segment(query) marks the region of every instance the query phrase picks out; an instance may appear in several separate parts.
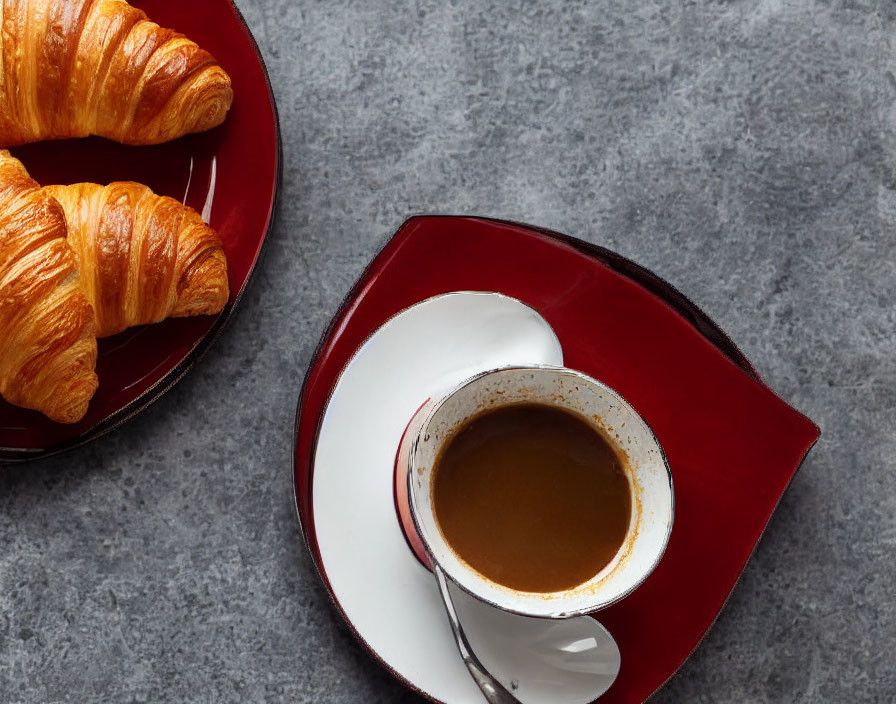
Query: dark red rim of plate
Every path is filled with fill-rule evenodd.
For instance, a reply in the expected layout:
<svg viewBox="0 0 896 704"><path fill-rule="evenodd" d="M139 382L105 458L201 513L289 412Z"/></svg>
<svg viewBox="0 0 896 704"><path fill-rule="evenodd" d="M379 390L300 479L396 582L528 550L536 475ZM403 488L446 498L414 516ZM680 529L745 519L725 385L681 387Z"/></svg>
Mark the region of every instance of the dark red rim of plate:
<svg viewBox="0 0 896 704"><path fill-rule="evenodd" d="M265 88L273 119L273 128L275 140L274 169L276 174L268 206L264 231L252 258L246 277L237 291L231 294L231 299L206 332L180 361L171 370L134 399L97 422L83 433L72 438L43 447L33 448L0 447L0 465L21 463L52 456L84 445L114 430L140 414L170 390L195 366L211 347L233 316L244 294L253 280L269 237L274 227L279 203L282 178L282 144L279 116L267 67L257 43L246 22L233 0L226 0L225 4L241 27L243 34L256 58L265 82Z"/></svg>
<svg viewBox="0 0 896 704"><path fill-rule="evenodd" d="M383 245L346 296L322 335L312 356L299 395L294 429L293 488L300 530L315 567L332 603L355 638L379 664L409 689L438 704L444 704L414 685L385 662L356 629L336 597L322 563L322 558L314 533L312 499L313 463L322 417L344 365L335 374L314 421L313 431L306 458L307 484L299 491L300 471L303 461L301 443L303 415L309 384L318 371L325 349L341 329L351 306L371 283L385 251L415 221L423 219L451 219L477 221L527 230L558 241L597 261L642 287L663 301L682 317L706 340L715 347L750 379L769 392L786 407L810 426L812 437L803 449L783 489L777 498L733 585L727 593L713 620L677 667L645 696L644 701L657 692L681 667L702 642L729 598L746 564L752 556L770 518L820 433L817 426L793 409L771 391L745 356L723 330L705 313L676 288L649 270L610 250L583 240L547 229L522 223L478 216L418 214L409 218ZM347 363L365 340L360 341L348 358ZM382 320L381 325L397 313Z"/></svg>

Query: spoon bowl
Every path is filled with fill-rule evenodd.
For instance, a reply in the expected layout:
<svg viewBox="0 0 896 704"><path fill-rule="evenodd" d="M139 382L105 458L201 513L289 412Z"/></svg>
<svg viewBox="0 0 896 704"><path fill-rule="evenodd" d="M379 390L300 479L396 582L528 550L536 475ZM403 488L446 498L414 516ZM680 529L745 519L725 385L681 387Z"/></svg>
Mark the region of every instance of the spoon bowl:
<svg viewBox="0 0 896 704"><path fill-rule="evenodd" d="M519 615L493 607L471 596L448 581L439 565L434 563L433 570L461 657L489 704L588 704L608 690L617 677L621 664L620 652L611 634L595 618L580 616L564 619L547 619Z"/></svg>

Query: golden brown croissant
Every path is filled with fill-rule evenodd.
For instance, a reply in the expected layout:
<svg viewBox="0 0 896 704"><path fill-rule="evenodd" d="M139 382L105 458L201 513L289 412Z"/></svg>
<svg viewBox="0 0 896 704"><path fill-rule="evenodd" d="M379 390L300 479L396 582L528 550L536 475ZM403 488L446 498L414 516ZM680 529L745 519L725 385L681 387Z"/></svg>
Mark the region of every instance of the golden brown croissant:
<svg viewBox="0 0 896 704"><path fill-rule="evenodd" d="M171 198L156 195L146 186L129 182L117 182L106 186L84 183L67 186L49 186L42 189L62 205L68 224L68 241L75 252L81 269L81 287L96 311L98 338L113 335L129 327L157 322L168 318L219 313L229 298L226 258L217 234L203 222L198 213Z"/></svg>
<svg viewBox="0 0 896 704"><path fill-rule="evenodd" d="M66 223L61 207L30 178L21 163L3 149L0 153L0 394L13 404L40 411L58 422L73 423L82 418L97 387L97 377L94 371L97 355L93 310L81 290L75 256L66 240Z"/></svg>
<svg viewBox="0 0 896 704"><path fill-rule="evenodd" d="M0 0L0 146L11 146L41 140L99 135L126 144L158 144L187 134L207 130L222 123L233 100L230 78L210 54L182 35L149 21L144 13L123 0Z"/></svg>

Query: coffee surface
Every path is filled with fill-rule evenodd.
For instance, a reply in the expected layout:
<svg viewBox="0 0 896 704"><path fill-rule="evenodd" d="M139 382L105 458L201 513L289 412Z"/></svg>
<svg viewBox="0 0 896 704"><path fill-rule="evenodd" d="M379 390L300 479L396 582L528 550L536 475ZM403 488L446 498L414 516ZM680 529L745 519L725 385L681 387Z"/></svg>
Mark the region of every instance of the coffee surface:
<svg viewBox="0 0 896 704"><path fill-rule="evenodd" d="M488 579L515 590L544 593L565 590L588 581L613 559L623 542L629 525L631 508L630 488L622 460L608 440L596 429L573 413L541 404L519 404L492 409L471 419L448 440L436 462L431 492L435 515L445 540L459 557Z"/></svg>

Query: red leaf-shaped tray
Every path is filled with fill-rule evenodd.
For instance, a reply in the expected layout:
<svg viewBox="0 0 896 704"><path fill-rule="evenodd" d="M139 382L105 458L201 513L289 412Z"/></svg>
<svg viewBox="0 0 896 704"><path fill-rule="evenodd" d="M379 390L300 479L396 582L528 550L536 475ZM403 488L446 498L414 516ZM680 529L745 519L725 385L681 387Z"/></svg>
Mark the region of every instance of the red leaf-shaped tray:
<svg viewBox="0 0 896 704"><path fill-rule="evenodd" d="M676 518L667 551L654 573L630 597L598 614L617 641L622 655L622 672L600 702L641 702L671 677L700 642L727 599L787 485L820 432L816 426L773 393L724 333L683 295L651 273L612 252L563 235L528 226L479 218L417 217L406 222L365 271L327 330L311 363L302 393L296 425L295 468L296 501L307 544L331 594L316 538L312 506L313 454L318 423L340 372L364 340L392 316L415 303L438 294L457 290L496 291L520 299L538 311L551 324L563 347L565 364L598 378L621 393L651 425L666 452L675 484Z"/></svg>

